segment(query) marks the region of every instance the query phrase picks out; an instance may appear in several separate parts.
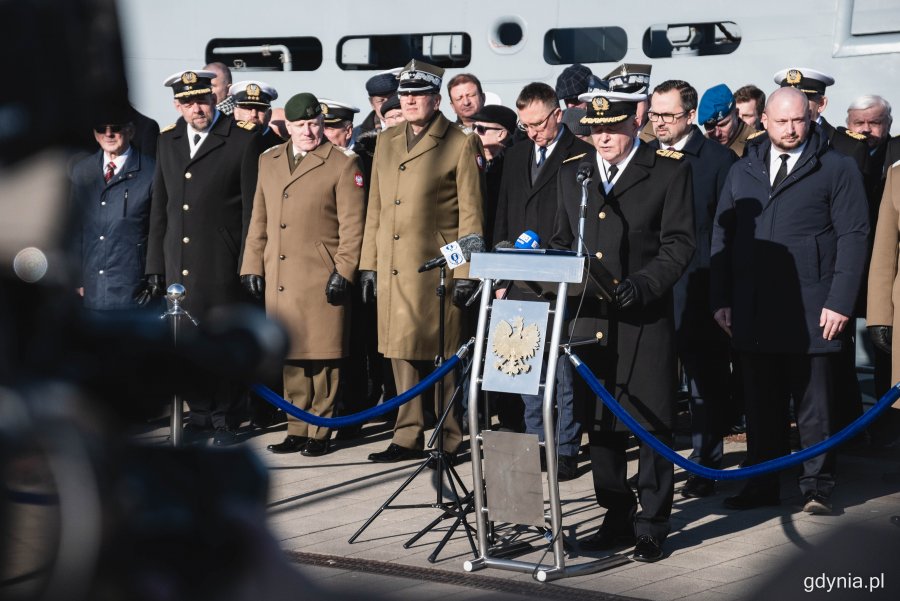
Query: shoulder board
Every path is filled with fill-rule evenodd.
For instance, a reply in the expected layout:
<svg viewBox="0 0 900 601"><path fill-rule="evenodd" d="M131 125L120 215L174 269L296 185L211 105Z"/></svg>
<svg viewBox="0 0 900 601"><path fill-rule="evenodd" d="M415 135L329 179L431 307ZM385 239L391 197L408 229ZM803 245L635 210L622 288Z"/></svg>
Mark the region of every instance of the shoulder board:
<svg viewBox="0 0 900 601"><path fill-rule="evenodd" d="M258 127L255 123L241 120L243 121L236 121L236 125L241 128L248 131L252 131Z"/></svg>
<svg viewBox="0 0 900 601"><path fill-rule="evenodd" d="M282 145L275 145L265 150L262 154L265 154L276 149L280 147Z"/></svg>
<svg viewBox="0 0 900 601"><path fill-rule="evenodd" d="M757 131L749 135L746 139L748 140L752 140L766 133L766 132L767 131L763 130L761 131Z"/></svg>
<svg viewBox="0 0 900 601"><path fill-rule="evenodd" d="M459 127L463 133L467 134L465 135L470 135L474 133L473 129L466 126L464 126L460 125Z"/></svg>
<svg viewBox="0 0 900 601"><path fill-rule="evenodd" d="M349 157L354 157L359 156L352 150L342 146L334 145L334 147L345 155Z"/></svg>
<svg viewBox="0 0 900 601"><path fill-rule="evenodd" d="M866 140L866 139L865 135L855 132L852 131L848 129L844 129L843 132L848 136L856 140L862 141Z"/></svg>
<svg viewBox="0 0 900 601"><path fill-rule="evenodd" d="M586 152L575 156L570 157L562 161L562 164L578 160L582 158L588 154Z"/></svg>
<svg viewBox="0 0 900 601"><path fill-rule="evenodd" d="M170 125L162 129L161 129L160 133L164 133L172 130L176 128L174 127L178 124L174 123Z"/></svg>
<svg viewBox="0 0 900 601"><path fill-rule="evenodd" d="M681 160L683 158L684 154L680 152L672 150L662 149L656 151L657 155L677 160Z"/></svg>

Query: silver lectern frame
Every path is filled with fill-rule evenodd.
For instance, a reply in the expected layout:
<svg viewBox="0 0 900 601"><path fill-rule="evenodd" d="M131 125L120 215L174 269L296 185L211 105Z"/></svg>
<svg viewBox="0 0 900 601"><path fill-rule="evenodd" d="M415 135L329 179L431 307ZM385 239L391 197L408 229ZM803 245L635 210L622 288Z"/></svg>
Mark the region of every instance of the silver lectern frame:
<svg viewBox="0 0 900 601"><path fill-rule="evenodd" d="M543 415L551 529L554 534L562 532L562 516L558 482L554 415L556 372L568 284L583 282L585 257L572 255L537 254L529 251L516 252L476 253L472 255L469 277L484 279L481 297L469 392L469 408L476 407L480 393L493 284L497 281L506 280L525 282L550 282L558 284L553 312L554 316L543 396ZM553 536L554 566L490 556L488 518L488 510L485 505L482 444L483 440L478 422L478 411L469 409L469 430L472 434L471 449L474 500L479 558L464 562L465 571L475 571L486 567L534 573L536 580L543 582L570 576L598 572L608 565L608 559L566 567L562 535Z"/></svg>

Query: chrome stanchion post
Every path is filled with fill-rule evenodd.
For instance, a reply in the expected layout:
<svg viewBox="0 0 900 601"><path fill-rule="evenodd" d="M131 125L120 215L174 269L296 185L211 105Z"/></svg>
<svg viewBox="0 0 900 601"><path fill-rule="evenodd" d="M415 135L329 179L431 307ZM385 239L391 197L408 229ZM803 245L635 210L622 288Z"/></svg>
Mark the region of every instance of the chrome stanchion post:
<svg viewBox="0 0 900 601"><path fill-rule="evenodd" d="M168 319L171 328L173 345L178 345L178 339L179 323L183 315L196 326L197 322L186 310L181 307L181 302L187 294L183 285L175 283L167 287L166 298L168 306L167 310L160 318ZM173 395L170 424L170 435L173 446L177 447L183 445L183 417L184 403L177 392Z"/></svg>

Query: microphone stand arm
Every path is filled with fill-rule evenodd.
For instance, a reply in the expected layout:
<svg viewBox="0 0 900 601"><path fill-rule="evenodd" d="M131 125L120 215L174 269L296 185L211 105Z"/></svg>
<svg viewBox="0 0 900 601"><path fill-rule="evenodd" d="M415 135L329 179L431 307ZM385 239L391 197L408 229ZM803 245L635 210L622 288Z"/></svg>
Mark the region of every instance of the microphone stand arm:
<svg viewBox="0 0 900 601"><path fill-rule="evenodd" d="M578 245L577 256L581 257L585 256L584 234L586 218L586 212L588 197L588 187L592 180L588 177L581 182L581 194L580 211L578 231Z"/></svg>

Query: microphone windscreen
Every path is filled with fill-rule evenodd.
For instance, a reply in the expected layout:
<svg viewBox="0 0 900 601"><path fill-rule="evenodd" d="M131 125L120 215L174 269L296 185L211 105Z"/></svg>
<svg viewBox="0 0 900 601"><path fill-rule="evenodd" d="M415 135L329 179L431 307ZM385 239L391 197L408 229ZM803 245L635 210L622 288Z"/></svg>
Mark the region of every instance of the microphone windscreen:
<svg viewBox="0 0 900 601"><path fill-rule="evenodd" d="M578 183L583 183L586 179L590 178L593 172L593 163L585 161L580 163L578 167L576 179Z"/></svg>
<svg viewBox="0 0 900 601"><path fill-rule="evenodd" d="M471 260L471 253L478 253L486 251L486 246L483 237L478 234L469 234L459 239L458 242L466 260Z"/></svg>
<svg viewBox="0 0 900 601"><path fill-rule="evenodd" d="M535 249L540 248L541 240L538 234L531 230L527 230L518 237L515 243L515 248L522 249Z"/></svg>

